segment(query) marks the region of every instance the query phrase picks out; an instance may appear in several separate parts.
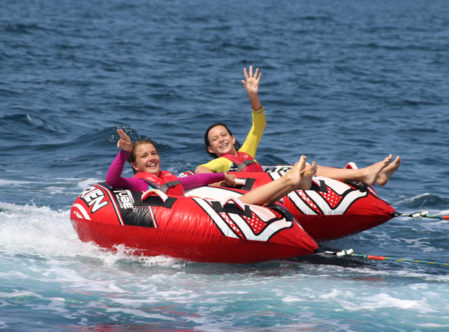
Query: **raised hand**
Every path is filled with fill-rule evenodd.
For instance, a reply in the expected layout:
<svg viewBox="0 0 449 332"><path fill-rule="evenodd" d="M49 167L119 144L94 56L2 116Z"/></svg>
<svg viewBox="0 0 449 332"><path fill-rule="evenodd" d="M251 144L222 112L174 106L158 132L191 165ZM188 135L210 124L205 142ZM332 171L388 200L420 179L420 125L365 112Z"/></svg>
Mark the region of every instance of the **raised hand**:
<svg viewBox="0 0 449 332"><path fill-rule="evenodd" d="M256 110L262 109L262 105L259 99L258 94L259 83L262 75L257 67L253 74L253 67L249 65L249 73L246 68L243 68L243 72L246 80L242 80L242 84L247 92L253 109Z"/></svg>
<svg viewBox="0 0 449 332"><path fill-rule="evenodd" d="M121 129L117 129L117 133L119 134L120 138L117 143L117 147L120 148L125 151L130 152L132 151L132 142L128 135Z"/></svg>
<svg viewBox="0 0 449 332"><path fill-rule="evenodd" d="M242 82L248 94L257 94L258 92L259 83L262 75L263 74L259 73L259 68L255 68L254 74L253 71L253 67L249 65L249 73L248 73L246 68L243 68L243 72L246 80L242 80Z"/></svg>

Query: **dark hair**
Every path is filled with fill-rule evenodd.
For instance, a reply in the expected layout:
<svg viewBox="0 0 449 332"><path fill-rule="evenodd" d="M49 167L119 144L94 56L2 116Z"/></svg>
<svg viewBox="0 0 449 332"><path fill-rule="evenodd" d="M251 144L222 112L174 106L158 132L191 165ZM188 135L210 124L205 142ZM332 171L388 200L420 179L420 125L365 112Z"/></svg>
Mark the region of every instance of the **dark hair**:
<svg viewBox="0 0 449 332"><path fill-rule="evenodd" d="M221 122L217 122L209 126L206 131L204 135L204 139L206 151L209 155L215 158L219 158L218 157L215 153L212 153L208 151L208 147L210 146L210 142L208 136L210 130L217 126L222 126L228 131L231 136L233 136L232 132L231 131L225 124ZM240 148L240 144L237 140L234 145L236 149Z"/></svg>
<svg viewBox="0 0 449 332"><path fill-rule="evenodd" d="M134 142L132 150L129 156L128 157L127 161L131 164L131 163L136 161L136 152L135 154L136 149L139 145L148 144L152 144L159 154L157 146L155 142L149 139L145 138L146 139L141 139ZM134 174L136 172L133 167Z"/></svg>

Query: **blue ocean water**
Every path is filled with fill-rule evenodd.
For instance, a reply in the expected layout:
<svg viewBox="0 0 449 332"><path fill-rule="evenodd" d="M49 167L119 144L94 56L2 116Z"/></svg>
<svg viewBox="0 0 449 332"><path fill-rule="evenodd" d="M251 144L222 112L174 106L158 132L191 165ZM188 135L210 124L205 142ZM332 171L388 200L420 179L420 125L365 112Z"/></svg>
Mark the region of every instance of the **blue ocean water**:
<svg viewBox="0 0 449 332"><path fill-rule="evenodd" d="M212 122L225 121L241 141L251 126L250 104L241 83L243 66L255 65L263 72L259 95L266 110L267 127L256 157L263 164L292 163L301 153L323 165L342 167L350 160L364 166L384 158L389 153L401 156L403 163L388 184L376 191L399 211L408 213L425 210L435 214L449 213L448 167L449 53L449 1L286 1L213 1L145 0L45 1L0 1L0 329L15 331L94 330L290 331L294 330L343 331L446 331L449 327L449 266L389 261L366 261L355 258L313 257L246 265L192 263L164 257L143 258L129 257L124 249L115 255L79 240L69 221L69 210L76 196L90 184L103 180L108 167L116 153L117 128L125 128L136 136L148 136L158 142L164 168L177 173L209 160L202 143L203 132ZM321 245L342 249L353 248L357 253L449 263L448 223L437 220L399 217L368 231Z"/></svg>

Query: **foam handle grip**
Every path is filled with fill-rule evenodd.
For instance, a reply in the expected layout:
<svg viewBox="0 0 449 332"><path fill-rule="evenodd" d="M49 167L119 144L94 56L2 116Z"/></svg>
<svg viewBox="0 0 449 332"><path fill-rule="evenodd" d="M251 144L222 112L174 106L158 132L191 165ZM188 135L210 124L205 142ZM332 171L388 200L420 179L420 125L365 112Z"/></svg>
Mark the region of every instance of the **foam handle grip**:
<svg viewBox="0 0 449 332"><path fill-rule="evenodd" d="M242 179L236 178L235 181L237 185L245 185L246 183L246 179Z"/></svg>

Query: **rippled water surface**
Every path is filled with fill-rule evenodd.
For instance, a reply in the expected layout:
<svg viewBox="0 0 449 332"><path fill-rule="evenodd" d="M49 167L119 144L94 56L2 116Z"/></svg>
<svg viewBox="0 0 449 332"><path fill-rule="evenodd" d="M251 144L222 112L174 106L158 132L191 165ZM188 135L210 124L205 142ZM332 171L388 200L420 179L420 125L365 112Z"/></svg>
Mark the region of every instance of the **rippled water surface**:
<svg viewBox="0 0 449 332"><path fill-rule="evenodd" d="M78 194L90 184L103 180L109 165L116 153L117 127L125 128L135 136L148 136L159 143L163 167L177 173L209 160L202 143L203 130L212 122L225 121L239 140L244 140L251 123L250 104L241 83L242 68L253 64L263 71L259 95L266 111L267 127L256 157L263 164L292 163L301 153L323 165L342 167L350 160L364 166L384 158L389 153L402 156L402 166L386 186L376 190L399 211L409 213L424 210L440 215L449 213L448 169L449 81L449 3L445 1L253 1L48 1L1 1L0 7L0 330L25 331L104 329L110 330L279 331L303 330L334 331L446 331L449 327L449 267L438 264L367 260L318 256L248 265L198 264L164 257L142 258L130 257L124 249L114 254L78 240L69 220L69 208ZM356 253L448 263L448 223L440 220L399 217L368 231L321 245L342 249L353 248Z"/></svg>

